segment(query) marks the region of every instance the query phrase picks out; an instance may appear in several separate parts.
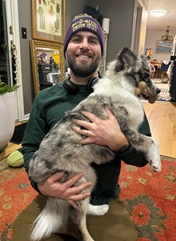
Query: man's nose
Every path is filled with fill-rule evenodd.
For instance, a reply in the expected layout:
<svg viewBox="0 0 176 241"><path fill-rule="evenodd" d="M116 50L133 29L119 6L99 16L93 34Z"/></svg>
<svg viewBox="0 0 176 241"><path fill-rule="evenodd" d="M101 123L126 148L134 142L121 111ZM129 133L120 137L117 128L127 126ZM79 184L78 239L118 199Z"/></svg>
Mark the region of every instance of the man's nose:
<svg viewBox="0 0 176 241"><path fill-rule="evenodd" d="M89 48L89 43L87 39L83 39L81 43L81 47L84 48Z"/></svg>

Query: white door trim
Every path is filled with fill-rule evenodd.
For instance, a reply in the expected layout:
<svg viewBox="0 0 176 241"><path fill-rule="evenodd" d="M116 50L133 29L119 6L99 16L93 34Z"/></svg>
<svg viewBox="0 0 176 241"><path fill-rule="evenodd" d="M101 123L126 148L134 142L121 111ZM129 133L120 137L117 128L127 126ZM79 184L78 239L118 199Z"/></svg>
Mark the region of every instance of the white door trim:
<svg viewBox="0 0 176 241"><path fill-rule="evenodd" d="M8 33L9 49L10 47L10 41L12 40L16 47L17 61L17 84L20 86L17 91L17 113L16 118L18 121L22 121L29 117L27 116L29 115L25 116L24 111L24 107L23 88L22 74L21 65L21 57L20 38L19 18L18 5L18 0L5 0L6 5L7 29ZM13 34L10 34L9 30L9 26L12 26L13 30ZM10 56L12 55L9 52Z"/></svg>

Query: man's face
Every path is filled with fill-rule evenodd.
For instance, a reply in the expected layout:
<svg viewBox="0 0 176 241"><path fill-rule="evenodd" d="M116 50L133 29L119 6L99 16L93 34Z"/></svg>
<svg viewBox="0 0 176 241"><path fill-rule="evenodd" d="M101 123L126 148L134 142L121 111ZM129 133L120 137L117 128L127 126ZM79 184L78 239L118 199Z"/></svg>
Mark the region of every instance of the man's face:
<svg viewBox="0 0 176 241"><path fill-rule="evenodd" d="M94 34L90 32L85 31L81 31L77 33L71 38L71 39L68 45L66 53L66 58L69 66L75 76L82 77L87 77L93 74L97 69L101 60L101 48L98 37Z"/></svg>

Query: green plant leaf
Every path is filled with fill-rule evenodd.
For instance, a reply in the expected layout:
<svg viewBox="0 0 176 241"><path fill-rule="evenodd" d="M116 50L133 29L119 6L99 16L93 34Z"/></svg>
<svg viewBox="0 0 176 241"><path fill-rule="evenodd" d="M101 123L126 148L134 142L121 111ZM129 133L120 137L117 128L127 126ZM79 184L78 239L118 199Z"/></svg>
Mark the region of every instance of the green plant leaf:
<svg viewBox="0 0 176 241"><path fill-rule="evenodd" d="M10 92L16 91L19 86L16 85L10 86L4 82L1 81L2 74L1 76L0 74L0 94L4 94Z"/></svg>

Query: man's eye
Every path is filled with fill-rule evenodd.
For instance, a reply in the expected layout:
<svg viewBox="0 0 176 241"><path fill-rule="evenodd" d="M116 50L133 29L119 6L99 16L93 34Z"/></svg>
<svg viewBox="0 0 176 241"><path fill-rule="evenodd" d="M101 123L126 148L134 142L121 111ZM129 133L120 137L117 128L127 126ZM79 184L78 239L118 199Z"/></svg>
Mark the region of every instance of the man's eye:
<svg viewBox="0 0 176 241"><path fill-rule="evenodd" d="M90 44L98 44L99 42L100 41L96 38L89 38L88 41Z"/></svg>
<svg viewBox="0 0 176 241"><path fill-rule="evenodd" d="M79 43L81 40L81 38L77 36L75 36L69 41L75 43Z"/></svg>
<svg viewBox="0 0 176 241"><path fill-rule="evenodd" d="M92 44L96 44L98 42L94 40L90 40L89 43Z"/></svg>
<svg viewBox="0 0 176 241"><path fill-rule="evenodd" d="M71 41L75 42L80 42L80 39L78 38L76 38Z"/></svg>

